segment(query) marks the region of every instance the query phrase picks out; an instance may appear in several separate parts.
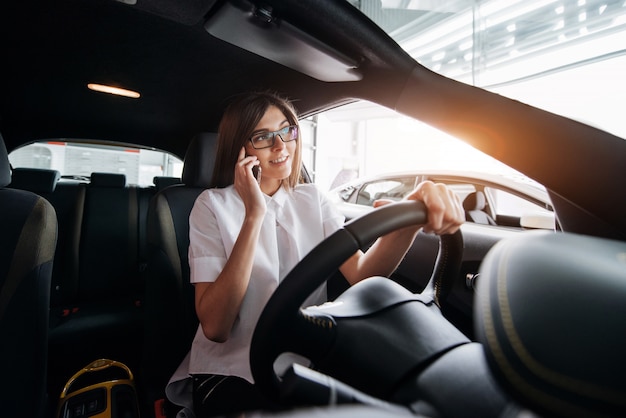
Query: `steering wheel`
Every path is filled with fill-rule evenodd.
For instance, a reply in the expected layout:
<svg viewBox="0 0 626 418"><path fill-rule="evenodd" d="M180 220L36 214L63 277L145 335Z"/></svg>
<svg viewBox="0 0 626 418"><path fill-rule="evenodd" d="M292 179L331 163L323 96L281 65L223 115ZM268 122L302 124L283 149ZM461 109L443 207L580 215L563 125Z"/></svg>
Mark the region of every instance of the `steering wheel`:
<svg viewBox="0 0 626 418"><path fill-rule="evenodd" d="M358 250L367 248L376 238L398 229L410 226L426 224L427 218L427 211L423 203L418 201L404 201L385 205L349 222L314 248L282 281L266 305L258 321L252 338L250 358L252 374L256 384L265 395L273 399L279 399L280 379L275 373L273 365L278 355L288 352L300 354L314 361L320 353L325 353L332 342L317 331L320 326L313 326L302 313L301 306L309 295L322 284L351 256ZM454 234L440 236L438 253L431 278L421 295L430 298L439 306L450 290L459 270L463 246L460 230Z"/></svg>

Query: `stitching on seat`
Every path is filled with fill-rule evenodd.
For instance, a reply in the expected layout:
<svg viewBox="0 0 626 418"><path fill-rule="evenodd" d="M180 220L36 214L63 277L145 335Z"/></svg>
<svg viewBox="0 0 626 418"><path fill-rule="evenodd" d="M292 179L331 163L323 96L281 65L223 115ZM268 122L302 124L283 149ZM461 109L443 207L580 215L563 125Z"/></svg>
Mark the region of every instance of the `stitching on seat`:
<svg viewBox="0 0 626 418"><path fill-rule="evenodd" d="M515 328L510 309L507 288L508 276L506 267L515 246L509 245L503 249L497 269L496 286L497 305L505 332L502 336L510 344L520 361L537 377L555 386L559 389L564 389L573 393L619 405L626 404L622 393L590 384L580 380L568 377L548 368L535 359L525 347ZM521 377L510 363L500 344L494 324L493 313L489 307L492 306L490 289L486 289L488 302L483 305L483 315L488 343L494 356L502 371L513 385L521 388L533 398L543 400L561 410L579 413L586 410L584 407L567 402L538 390Z"/></svg>

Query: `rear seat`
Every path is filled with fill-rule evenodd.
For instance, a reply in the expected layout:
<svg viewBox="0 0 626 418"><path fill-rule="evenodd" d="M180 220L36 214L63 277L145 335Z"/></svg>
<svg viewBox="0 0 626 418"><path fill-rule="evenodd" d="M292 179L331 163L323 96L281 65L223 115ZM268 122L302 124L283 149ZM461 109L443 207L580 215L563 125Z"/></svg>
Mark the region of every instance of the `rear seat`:
<svg viewBox="0 0 626 418"><path fill-rule="evenodd" d="M182 184L182 181L180 177L164 176L156 176L152 179L156 189L155 193L165 188L173 185Z"/></svg>
<svg viewBox="0 0 626 418"><path fill-rule="evenodd" d="M143 295L142 271L145 263L145 219L149 200L155 189L127 186L124 174L92 173L90 185L86 185L78 256L78 286L66 282L72 295L71 299L64 298L64 306L58 306L55 313L56 323L51 323L50 346L50 355L62 360L65 365L73 363L77 369L100 357L110 358L124 362L132 368L138 361L143 323L143 313L141 302Z"/></svg>
<svg viewBox="0 0 626 418"><path fill-rule="evenodd" d="M143 332L143 310L141 305L143 294L143 272L146 256L146 241L145 236L147 207L157 188L128 186L124 174L92 173L90 184L59 181L59 173L53 170L27 169L14 169L11 187L36 191L51 202L57 211L59 226L59 238L54 266L51 305L49 349L49 369L50 389L57 393L68 378L67 370L75 371L97 358L106 357L124 362L132 368L138 363Z"/></svg>
<svg viewBox="0 0 626 418"><path fill-rule="evenodd" d="M124 300L137 292L138 228L138 203L135 188L126 187L126 178L124 174L93 173L86 192L80 248L80 279L78 291L78 300L83 303L119 300Z"/></svg>
<svg viewBox="0 0 626 418"><path fill-rule="evenodd" d="M13 168L11 175L11 182L8 187L16 189L25 190L38 194L50 195L55 189L60 178L60 171L49 169L25 168Z"/></svg>

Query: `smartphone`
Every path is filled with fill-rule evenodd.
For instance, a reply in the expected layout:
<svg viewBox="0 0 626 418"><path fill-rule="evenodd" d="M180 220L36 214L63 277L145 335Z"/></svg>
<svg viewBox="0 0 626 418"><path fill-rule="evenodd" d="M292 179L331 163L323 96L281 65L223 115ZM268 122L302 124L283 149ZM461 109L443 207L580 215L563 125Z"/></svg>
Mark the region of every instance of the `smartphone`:
<svg viewBox="0 0 626 418"><path fill-rule="evenodd" d="M262 171L260 166L258 165L256 165L252 167L252 173L258 184L260 185L261 179L261 173ZM247 157L250 155L246 154L246 158Z"/></svg>
<svg viewBox="0 0 626 418"><path fill-rule="evenodd" d="M257 181L257 182L260 186L262 170L260 166L257 165L252 167L252 171L253 175Z"/></svg>

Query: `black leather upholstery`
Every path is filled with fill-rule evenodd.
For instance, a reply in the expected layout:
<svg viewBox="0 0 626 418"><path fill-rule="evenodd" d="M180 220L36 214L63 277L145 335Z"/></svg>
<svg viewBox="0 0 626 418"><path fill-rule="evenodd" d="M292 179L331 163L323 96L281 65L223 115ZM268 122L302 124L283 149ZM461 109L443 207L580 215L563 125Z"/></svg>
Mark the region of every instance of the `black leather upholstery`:
<svg viewBox="0 0 626 418"><path fill-rule="evenodd" d="M8 154L4 143L4 139L0 135L0 188L4 188L8 186L11 182L11 168L10 163L8 159Z"/></svg>
<svg viewBox="0 0 626 418"><path fill-rule="evenodd" d="M6 188L11 180L10 167L4 141L0 135L0 229L1 233L0 248L0 375L2 379L0 386L0 415L8 417L42 417L46 412L47 399L46 388L49 305L51 276L57 236L56 212L47 200L29 191Z"/></svg>
<svg viewBox="0 0 626 418"><path fill-rule="evenodd" d="M65 216L59 218L59 225L67 227L63 234L67 244L61 250L75 256L73 262L68 259L64 275L54 278L55 288L51 313L49 350L50 358L50 380L51 390L60 390L59 386L68 381L67 370L77 370L95 359L104 357L122 361L133 369L138 363L142 338L143 312L141 305L143 278L140 271L140 215L142 198L141 193L153 191L126 185L126 178L124 174L92 173L90 184L67 184L58 184L53 203L60 208L61 196L56 194L61 191L71 192L71 206L63 209ZM71 222L64 222L63 218L77 215L79 219L69 218ZM55 276L62 272L55 269Z"/></svg>
<svg viewBox="0 0 626 418"><path fill-rule="evenodd" d="M518 400L541 414L566 417L626 416L626 360L626 334L623 329L626 311L626 243L572 234L534 232L522 237L501 241L492 248L482 263L475 307L477 337L484 345L490 367L501 384Z"/></svg>
<svg viewBox="0 0 626 418"><path fill-rule="evenodd" d="M145 291L145 346L142 371L147 393L143 395L148 403L164 397L164 389L169 379L189 349L198 324L194 308L194 291L189 279L188 251L189 241L189 215L198 195L208 187L213 172L217 139L217 134L203 133L194 137L185 156L182 177L183 184L173 185L160 191L152 198L148 212L148 229L147 233L149 258Z"/></svg>
<svg viewBox="0 0 626 418"><path fill-rule="evenodd" d="M209 188L215 164L215 158L217 143L217 134L211 133L200 133L194 137L190 143L185 155L184 162L184 166L182 176L182 183L189 187Z"/></svg>
<svg viewBox="0 0 626 418"><path fill-rule="evenodd" d="M165 188L173 185L180 184L182 183L182 179L178 177L164 176L155 176L153 179L153 183L157 192Z"/></svg>
<svg viewBox="0 0 626 418"><path fill-rule="evenodd" d="M136 237L129 243L131 233L135 234L137 222L137 210L136 199L126 187L126 178L124 174L92 173L90 183L87 188L84 209L84 216L81 237L81 273L78 300L82 302L107 300L122 294L128 294L128 288L136 279L137 271L132 271L129 266L133 265L137 255L137 242Z"/></svg>
<svg viewBox="0 0 626 418"><path fill-rule="evenodd" d="M463 207L465 211L467 221L481 224L496 225L495 220L485 212L486 204L486 199L484 193L481 191L477 191L469 194L463 201Z"/></svg>
<svg viewBox="0 0 626 418"><path fill-rule="evenodd" d="M118 174L102 172L93 172L90 177L90 186L95 187L124 188L127 183L125 174Z"/></svg>

